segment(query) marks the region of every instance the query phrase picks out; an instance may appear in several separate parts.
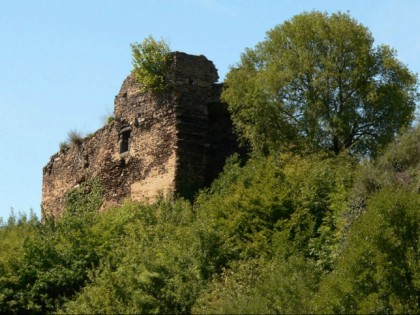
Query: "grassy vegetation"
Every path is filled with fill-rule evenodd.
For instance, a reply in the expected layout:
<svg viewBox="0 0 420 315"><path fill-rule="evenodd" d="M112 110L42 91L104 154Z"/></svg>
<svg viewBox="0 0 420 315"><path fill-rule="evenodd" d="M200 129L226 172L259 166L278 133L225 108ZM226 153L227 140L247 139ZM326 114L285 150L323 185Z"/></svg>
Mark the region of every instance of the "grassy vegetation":
<svg viewBox="0 0 420 315"><path fill-rule="evenodd" d="M67 142L71 144L72 145L80 146L82 144L84 136L83 135L80 131L74 130L70 130L68 134L68 138Z"/></svg>
<svg viewBox="0 0 420 315"><path fill-rule="evenodd" d="M70 146L67 141L64 141L59 144L60 151L65 151L70 148Z"/></svg>
<svg viewBox="0 0 420 315"><path fill-rule="evenodd" d="M77 130L72 130L68 132L67 139L66 141L62 141L59 145L60 151L64 151L68 150L71 146L81 146L83 142L85 139L89 139L93 137L94 133L89 133L85 135L81 132Z"/></svg>
<svg viewBox="0 0 420 315"><path fill-rule="evenodd" d="M112 114L106 117L106 125L110 124L111 123L115 120L115 116Z"/></svg>

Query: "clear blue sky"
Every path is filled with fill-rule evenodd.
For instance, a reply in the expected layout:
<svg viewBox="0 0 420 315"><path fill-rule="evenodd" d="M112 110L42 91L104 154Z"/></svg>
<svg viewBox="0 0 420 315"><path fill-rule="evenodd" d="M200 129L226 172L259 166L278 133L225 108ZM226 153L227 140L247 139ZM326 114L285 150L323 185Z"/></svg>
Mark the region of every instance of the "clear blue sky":
<svg viewBox="0 0 420 315"><path fill-rule="evenodd" d="M92 132L102 125L102 117L112 113L114 97L131 69L131 55L129 43L141 41L150 34L158 39L163 38L169 42L172 49L194 54L203 54L215 63L222 81L230 66L238 61L241 52L263 40L266 31L299 13L315 9L328 12L347 11L372 32L377 44L387 44L397 49L400 60L416 73L420 72L420 1L416 0L340 0L308 1L302 0L144 0L0 0L0 216L6 219L12 206L16 211L27 212L31 208L39 215L41 199L42 168L59 148L59 143L66 139L69 130L77 129L83 132Z"/></svg>

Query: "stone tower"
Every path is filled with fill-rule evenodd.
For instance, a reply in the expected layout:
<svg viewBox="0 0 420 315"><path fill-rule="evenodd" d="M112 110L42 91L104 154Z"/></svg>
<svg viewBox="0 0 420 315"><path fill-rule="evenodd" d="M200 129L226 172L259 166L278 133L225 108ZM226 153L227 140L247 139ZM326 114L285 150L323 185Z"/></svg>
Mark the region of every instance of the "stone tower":
<svg viewBox="0 0 420 315"><path fill-rule="evenodd" d="M81 143L60 151L51 157L50 161L43 169L42 207L44 215L58 217L63 212L66 193L84 182L95 178L99 179L105 191L103 208L120 203L126 198L152 202L160 195L172 195L190 198L201 188L209 184L222 169L227 156L236 151L236 140L233 135L231 122L225 104L220 102L221 84L216 83L218 75L213 63L203 56L195 56L174 51L172 67L169 74L170 89L163 93L141 92L133 74L127 77L115 99L114 106L115 120L97 131L91 137L83 139Z"/></svg>

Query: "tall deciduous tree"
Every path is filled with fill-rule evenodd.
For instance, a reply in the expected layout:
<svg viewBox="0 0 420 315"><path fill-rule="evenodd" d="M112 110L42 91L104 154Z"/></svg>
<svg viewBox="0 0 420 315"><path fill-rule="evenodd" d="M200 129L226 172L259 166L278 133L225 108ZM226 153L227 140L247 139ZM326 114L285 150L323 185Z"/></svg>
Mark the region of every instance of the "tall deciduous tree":
<svg viewBox="0 0 420 315"><path fill-rule="evenodd" d="M385 45L373 47L374 40L368 29L346 14L340 13L330 15L318 12L311 12L298 15L269 31L265 40L252 49L248 49L242 54L240 63L228 73L223 98L229 104L235 126L242 136L257 150L284 147L308 146L314 149L327 149L337 154L344 150L366 154L374 154L378 147L389 142L402 127L409 125L413 118L417 100L417 77L406 68L396 57L396 51Z"/></svg>

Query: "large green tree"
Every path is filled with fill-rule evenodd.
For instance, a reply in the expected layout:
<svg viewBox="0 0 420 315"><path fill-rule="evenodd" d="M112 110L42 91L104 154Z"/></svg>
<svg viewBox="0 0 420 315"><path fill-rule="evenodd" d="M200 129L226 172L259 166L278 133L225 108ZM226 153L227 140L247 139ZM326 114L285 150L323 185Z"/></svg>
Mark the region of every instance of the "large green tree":
<svg viewBox="0 0 420 315"><path fill-rule="evenodd" d="M265 40L252 49L248 49L242 54L240 63L231 69L227 76L223 98L229 105L235 126L245 140L249 141L255 150L301 147L330 150L337 154L344 150L366 154L374 154L378 147L388 143L401 128L410 124L413 118L417 100L417 77L406 68L396 57L396 51L385 45L374 47L374 40L368 29L346 14L340 13L330 15L318 12L311 12L298 15L269 31Z"/></svg>

